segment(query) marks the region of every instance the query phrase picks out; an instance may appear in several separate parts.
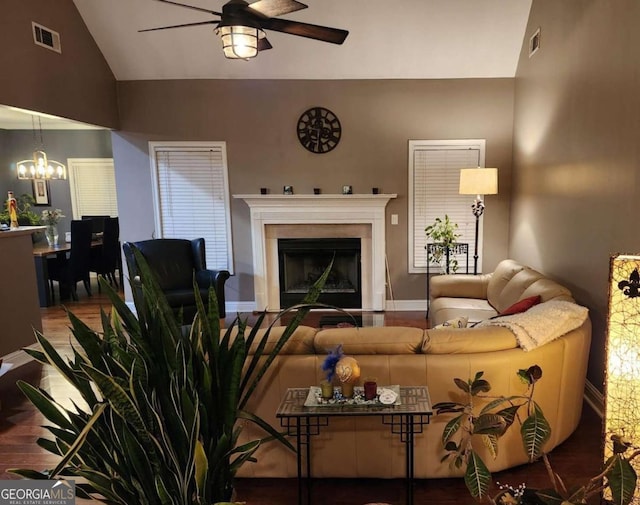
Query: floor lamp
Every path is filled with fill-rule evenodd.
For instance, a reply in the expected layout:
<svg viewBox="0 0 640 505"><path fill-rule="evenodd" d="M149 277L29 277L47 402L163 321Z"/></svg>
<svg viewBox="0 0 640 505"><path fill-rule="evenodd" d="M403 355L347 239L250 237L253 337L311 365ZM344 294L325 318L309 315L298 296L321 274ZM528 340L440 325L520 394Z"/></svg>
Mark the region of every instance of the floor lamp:
<svg viewBox="0 0 640 505"><path fill-rule="evenodd" d="M497 168L479 168L460 169L460 173L459 194L472 194L477 196L472 205L472 211L475 218L475 237L474 260L474 275L478 274L478 248L479 220L484 211L484 203L480 195L498 194L498 185Z"/></svg>
<svg viewBox="0 0 640 505"><path fill-rule="evenodd" d="M604 451L605 461L616 452L615 444L611 444L611 436L622 435L636 447L640 439L640 411L638 407L640 400L640 306L640 255L614 255L610 260L608 318L607 324L604 433L607 438ZM631 462L636 473L640 472L640 461L636 458ZM633 490L636 496L640 483L637 483ZM631 503L637 504L640 499L636 497ZM604 498L611 498L608 491Z"/></svg>

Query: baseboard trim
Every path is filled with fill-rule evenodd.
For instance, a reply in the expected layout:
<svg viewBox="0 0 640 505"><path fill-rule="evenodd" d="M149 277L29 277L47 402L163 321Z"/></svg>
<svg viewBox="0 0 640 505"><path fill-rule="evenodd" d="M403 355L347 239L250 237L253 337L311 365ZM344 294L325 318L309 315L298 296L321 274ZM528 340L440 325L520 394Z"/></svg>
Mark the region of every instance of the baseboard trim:
<svg viewBox="0 0 640 505"><path fill-rule="evenodd" d="M591 382L587 380L585 384L585 389L584 396L585 400L598 415L602 418L604 417L604 398L603 393L598 390Z"/></svg>
<svg viewBox="0 0 640 505"><path fill-rule="evenodd" d="M229 301L227 300L225 304L225 308L227 316L231 315L235 315L237 313L241 313L254 312L257 310L255 301Z"/></svg>

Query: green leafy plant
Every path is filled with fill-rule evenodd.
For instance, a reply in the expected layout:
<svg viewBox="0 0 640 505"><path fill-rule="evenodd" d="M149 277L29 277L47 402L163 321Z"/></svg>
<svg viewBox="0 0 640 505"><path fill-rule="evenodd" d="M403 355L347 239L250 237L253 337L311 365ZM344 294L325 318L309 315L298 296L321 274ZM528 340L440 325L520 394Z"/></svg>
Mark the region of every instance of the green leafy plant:
<svg viewBox="0 0 640 505"><path fill-rule="evenodd" d="M431 249L430 259L439 266L443 267L443 261L445 262L444 267L445 272L456 272L458 268L458 262L456 258L449 255L450 249L454 245L461 234L456 232L458 228L458 224L451 221L448 215L445 215L444 220L440 218L436 218L433 224L426 227L425 232L427 239L431 239L435 245Z"/></svg>
<svg viewBox="0 0 640 505"><path fill-rule="evenodd" d="M516 420L520 423L523 446L530 462L540 457L544 443L548 440L551 432L550 426L538 404L532 398L536 382L542 377L542 371L539 366L535 365L526 370L519 370L518 375L528 387L525 394L506 397L493 397L486 395L491 389L490 383L483 378L483 371L477 372L474 378L466 381L455 377L454 382L466 397L466 402L440 402L433 406L437 414L452 413L456 415L445 425L441 439L446 453L442 461L448 460L458 468L465 467L464 479L467 487L473 497L480 501L486 497L492 481L490 471L472 443L474 438L481 438L484 445L495 458L498 453L498 441L513 424ZM521 422L520 415L521 408L526 416Z"/></svg>
<svg viewBox="0 0 640 505"><path fill-rule="evenodd" d="M611 436L612 456L607 460L601 473L591 478L584 485L568 487L560 476L553 470L547 454L543 452L544 445L551 435L551 428L539 405L532 399L536 382L542 378L542 369L535 365L525 370L519 370L518 375L527 386L527 391L522 395L493 397L486 395L491 389L490 383L483 378L483 372L479 372L466 382L458 378L454 379L455 384L466 396L466 403L442 402L434 405L437 414L451 413L456 414L446 425L443 431L442 440L446 453L442 461L449 459L458 468L465 467L465 483L472 496L479 501L485 501L493 505L586 505L589 499L604 492L611 497L606 503L618 505L628 505L633 500L637 478L636 472L631 463L640 453L640 448L634 446L622 436L615 434ZM488 494L491 484L491 474L482 459L471 445L474 437L480 437L491 454L497 455L499 438L517 421L520 425L521 440L530 462L542 457L552 486L548 489L531 490L522 485L518 486L500 485L500 491L493 497ZM522 422L520 418L521 408L526 415ZM480 402L485 403L476 414Z"/></svg>
<svg viewBox="0 0 640 505"><path fill-rule="evenodd" d="M17 216L19 225L26 226L32 225L33 226L41 224L41 217L30 209L35 203L35 199L30 194L23 194L16 198L17 204ZM0 223L10 224L10 216L6 205L3 205L2 212L0 212Z"/></svg>
<svg viewBox="0 0 640 505"><path fill-rule="evenodd" d="M23 469L11 470L16 474L32 479L80 478L77 488L78 496L98 499L110 504L140 504L204 505L231 501L235 473L245 463L255 461L255 452L262 443L276 440L295 450L283 434L247 410L247 403L267 370L317 298L329 271L329 267L308 294L270 352L264 352L273 322L260 337L258 332L266 314L261 315L252 329L238 317L225 331L221 328L215 291L211 288L207 310L195 285L198 310L192 325L184 327L174 315L140 252L136 248L135 253L143 289L134 298L137 317L103 278L99 279L113 306L110 316L102 311L102 333L96 332L69 312L72 332L78 344L70 358L63 358L42 334L35 335L43 350L25 350L35 359L54 368L77 390L83 401L68 409L42 388L20 381L19 387L50 423L47 428L52 438L39 438L37 444L62 458L56 467L46 471ZM265 437L238 444L242 425L250 421L264 429Z"/></svg>

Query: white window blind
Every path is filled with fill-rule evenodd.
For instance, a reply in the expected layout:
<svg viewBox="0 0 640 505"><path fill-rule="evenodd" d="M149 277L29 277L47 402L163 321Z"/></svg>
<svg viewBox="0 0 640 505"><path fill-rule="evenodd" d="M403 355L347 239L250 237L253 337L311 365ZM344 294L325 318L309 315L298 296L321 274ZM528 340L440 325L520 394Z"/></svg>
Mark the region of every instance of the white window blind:
<svg viewBox="0 0 640 505"><path fill-rule="evenodd" d="M73 218L80 219L84 215L108 215L112 217L118 217L117 197L113 159L108 158L92 159L71 158L67 160L69 171L70 190L72 202Z"/></svg>
<svg viewBox="0 0 640 505"><path fill-rule="evenodd" d="M409 273L425 273L427 264L425 228L433 223L437 217L444 219L446 214L451 221L458 224L459 242L468 244L469 256L469 271L473 272L473 255L475 240L475 218L472 213L471 207L474 197L470 195L459 195L459 173L461 168L472 168L484 165L484 140L469 140L465 141L409 141ZM459 263L459 272L466 272L467 258L465 254L456 256ZM481 271L481 233L480 229L479 234L479 271ZM431 269L437 266L432 264Z"/></svg>
<svg viewBox="0 0 640 505"><path fill-rule="evenodd" d="M180 238L193 239L203 237L205 241L207 267L214 269L226 269L233 273L232 260L229 199L226 156L226 148L224 142L214 143L191 143L164 145L151 143L156 191L156 219L158 236L164 238Z"/></svg>

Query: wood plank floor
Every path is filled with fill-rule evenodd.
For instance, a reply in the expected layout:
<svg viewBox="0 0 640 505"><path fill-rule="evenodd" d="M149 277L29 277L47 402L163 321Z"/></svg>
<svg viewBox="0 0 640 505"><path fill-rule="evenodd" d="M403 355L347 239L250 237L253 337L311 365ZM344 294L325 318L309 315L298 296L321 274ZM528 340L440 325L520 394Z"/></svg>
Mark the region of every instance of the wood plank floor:
<svg viewBox="0 0 640 505"><path fill-rule="evenodd" d="M35 442L38 437L46 435L43 417L13 388L3 387L0 381L0 398L2 405L0 412L0 479L10 479L16 477L7 473L7 469L19 467L41 469L54 466L58 459L41 450ZM601 419L585 404L581 423L577 431L564 443L553 451L550 458L555 470L563 477L568 485L582 483L600 470L601 438ZM405 504L403 481L371 479L323 479L315 482L312 489L313 503L319 505L361 505L371 502L384 502L395 505ZM294 479L240 479L237 483L238 499L250 505L289 505L297 503L297 485ZM458 504L473 503L461 479L428 479L417 481L414 487L416 504ZM42 309L44 334L63 352L70 351L71 338L65 309L60 306ZM544 487L549 482L542 462L523 466L494 475L494 480L516 485L522 483L535 487ZM100 309L111 310L106 297L95 294L89 299L79 287L81 299L77 302L68 302L66 307L93 328L100 329ZM363 320L385 325L402 325L427 328L424 312L387 312L383 314L362 314ZM29 370L25 367L24 378L30 382L44 385L58 398L67 398L70 394L65 382L50 371ZM311 312L303 323L316 327L323 313ZM256 314L241 314L251 324L256 318ZM234 318L230 314L225 321L229 325Z"/></svg>

